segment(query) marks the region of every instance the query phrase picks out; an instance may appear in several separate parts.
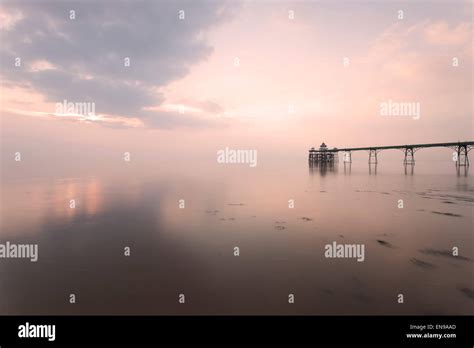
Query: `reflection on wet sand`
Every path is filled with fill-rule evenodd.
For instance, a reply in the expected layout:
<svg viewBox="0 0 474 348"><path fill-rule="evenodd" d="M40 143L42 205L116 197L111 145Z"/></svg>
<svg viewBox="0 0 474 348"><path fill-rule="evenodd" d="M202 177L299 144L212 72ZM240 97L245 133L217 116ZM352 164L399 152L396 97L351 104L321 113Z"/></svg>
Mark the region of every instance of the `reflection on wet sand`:
<svg viewBox="0 0 474 348"><path fill-rule="evenodd" d="M414 175L414 171L415 165L414 163L405 163L404 165L404 169L405 175Z"/></svg>
<svg viewBox="0 0 474 348"><path fill-rule="evenodd" d="M369 175L377 175L377 164L375 163L369 163Z"/></svg>
<svg viewBox="0 0 474 348"><path fill-rule="evenodd" d="M318 173L322 176L324 176L328 173L336 173L337 171L337 167L334 162L314 162L310 161L309 164L309 173L313 175L314 174Z"/></svg>
<svg viewBox="0 0 474 348"><path fill-rule="evenodd" d="M455 165L456 171L458 176L466 176L467 178L469 171L469 165L465 166L459 166Z"/></svg>
<svg viewBox="0 0 474 348"><path fill-rule="evenodd" d="M344 162L343 164L344 170L344 174L351 174L351 169L352 163L350 162Z"/></svg>

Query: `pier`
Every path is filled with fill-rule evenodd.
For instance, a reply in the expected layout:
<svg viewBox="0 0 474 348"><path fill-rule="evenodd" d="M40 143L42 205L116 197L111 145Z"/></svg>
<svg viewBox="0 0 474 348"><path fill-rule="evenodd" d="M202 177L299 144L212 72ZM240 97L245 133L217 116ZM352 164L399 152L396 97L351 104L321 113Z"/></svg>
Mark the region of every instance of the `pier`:
<svg viewBox="0 0 474 348"><path fill-rule="evenodd" d="M404 153L403 165L415 165L415 160L414 155L416 151L423 148L440 147L450 148L454 150L453 159L456 162L457 166L469 166L468 152L474 147L474 141L465 141L463 142L431 143L425 144L396 145L390 146L354 147L356 148L335 148L329 149L323 141L319 149L311 148L309 151L309 163L334 163L338 159L337 155L340 151L344 153L344 163L352 163L352 152L357 151L367 151L369 156L368 159L369 164L378 164L377 154L383 150L395 149L400 150Z"/></svg>

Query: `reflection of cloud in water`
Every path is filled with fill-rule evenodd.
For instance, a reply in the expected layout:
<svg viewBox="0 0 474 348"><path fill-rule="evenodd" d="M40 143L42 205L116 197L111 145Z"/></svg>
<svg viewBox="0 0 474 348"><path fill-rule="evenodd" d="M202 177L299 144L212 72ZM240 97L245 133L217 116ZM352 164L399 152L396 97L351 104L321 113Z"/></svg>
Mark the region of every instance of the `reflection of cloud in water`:
<svg viewBox="0 0 474 348"><path fill-rule="evenodd" d="M68 224L68 215L47 217L39 228L41 232L38 240L40 255L37 264L30 264L10 262L0 264L2 273L8 280L8 285L3 287L0 299L0 311L5 314L92 314L175 313L180 311L178 304L173 301L179 292L188 289L190 296L198 287L207 272L194 256L192 251L187 245L176 243L160 233L164 227L156 222L155 209L160 203L157 195L146 199L135 205L119 202L109 205L109 209L98 214L93 225L82 223ZM75 293L78 302L72 306L67 300L70 293ZM131 246L131 257L124 257L124 246ZM84 213L76 218L84 219L88 216Z"/></svg>
<svg viewBox="0 0 474 348"><path fill-rule="evenodd" d="M98 213L103 206L104 202L104 190L102 182L97 177L88 177L83 179L74 178L57 180L34 180L26 183L21 181L12 183L7 187L5 194L8 198L9 204L2 207L2 213L5 218L3 222L3 227L10 232L17 231L36 231L43 221L54 219L61 220L66 218L70 222L74 221L76 218L91 217ZM75 200L75 208L70 207L70 200ZM29 216L25 220L25 214Z"/></svg>

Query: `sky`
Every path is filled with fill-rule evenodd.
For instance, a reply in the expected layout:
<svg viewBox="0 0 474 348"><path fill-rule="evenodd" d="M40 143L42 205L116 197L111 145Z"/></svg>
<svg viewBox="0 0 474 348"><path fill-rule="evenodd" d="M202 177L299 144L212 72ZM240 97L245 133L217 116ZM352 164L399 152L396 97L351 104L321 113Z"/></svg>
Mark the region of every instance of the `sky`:
<svg viewBox="0 0 474 348"><path fill-rule="evenodd" d="M423 1L405 2L383 1L115 1L1 1L0 5L0 56L2 147L4 152L25 151L61 152L65 145L86 151L159 151L176 157L184 151L194 156L207 155L227 146L237 148L257 148L263 152L290 156L295 153L305 154L308 148L324 141L331 147L341 147L474 140L473 104L472 23L473 3L468 1ZM416 103L419 107L419 117L403 115L381 115L380 105L389 101L400 103ZM58 108L65 102L94 104L94 112L90 114Z"/></svg>

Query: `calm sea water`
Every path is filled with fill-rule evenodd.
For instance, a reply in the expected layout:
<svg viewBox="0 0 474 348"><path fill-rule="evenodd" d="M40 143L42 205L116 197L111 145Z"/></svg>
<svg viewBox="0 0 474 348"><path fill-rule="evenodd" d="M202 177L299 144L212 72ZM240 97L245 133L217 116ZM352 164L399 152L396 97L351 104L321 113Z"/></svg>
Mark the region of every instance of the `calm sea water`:
<svg viewBox="0 0 474 348"><path fill-rule="evenodd" d="M254 168L235 165L166 165L142 166L124 165L95 172L79 173L58 169L46 174L6 167L2 183L2 223L0 243L38 243L39 259L35 264L27 260L6 259L0 260L0 314L474 314L473 249L474 189L472 176L448 162L417 162L413 173L405 171L400 161L381 161L376 169L361 160L345 166L341 163L335 168L310 168L305 160L293 163L263 163ZM324 246L332 242L365 244L365 260L324 258ZM76 304L69 304L69 294L76 294ZM178 294L185 294L185 304L178 304ZM452 256L452 247L459 247L459 257ZM295 304L288 304L289 293L295 295ZM76 199L76 209L69 208L70 199ZM398 294L404 294L404 304L397 303ZM124 256L124 249L131 247L131 256ZM183 210L177 205L182 198L186 204ZM233 256L236 245L240 250L240 256ZM288 200L294 200L294 208L289 208Z"/></svg>

